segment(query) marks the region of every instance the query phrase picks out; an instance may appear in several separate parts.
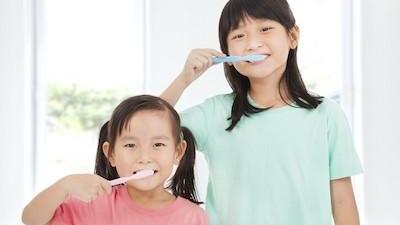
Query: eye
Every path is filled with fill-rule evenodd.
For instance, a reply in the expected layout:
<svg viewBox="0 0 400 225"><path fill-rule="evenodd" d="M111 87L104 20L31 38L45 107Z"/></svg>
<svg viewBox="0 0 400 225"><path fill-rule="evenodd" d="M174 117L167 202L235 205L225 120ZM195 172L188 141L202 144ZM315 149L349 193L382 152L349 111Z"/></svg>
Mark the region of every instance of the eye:
<svg viewBox="0 0 400 225"><path fill-rule="evenodd" d="M272 29L272 27L265 27L261 29L260 32L266 32Z"/></svg>
<svg viewBox="0 0 400 225"><path fill-rule="evenodd" d="M136 145L132 143L127 143L129 144L125 144L124 147L125 148L134 148Z"/></svg>
<svg viewBox="0 0 400 225"><path fill-rule="evenodd" d="M156 143L155 142L154 147L159 148L167 146L163 143Z"/></svg>
<svg viewBox="0 0 400 225"><path fill-rule="evenodd" d="M235 35L231 38L232 40L239 39L244 37L244 34L237 34Z"/></svg>

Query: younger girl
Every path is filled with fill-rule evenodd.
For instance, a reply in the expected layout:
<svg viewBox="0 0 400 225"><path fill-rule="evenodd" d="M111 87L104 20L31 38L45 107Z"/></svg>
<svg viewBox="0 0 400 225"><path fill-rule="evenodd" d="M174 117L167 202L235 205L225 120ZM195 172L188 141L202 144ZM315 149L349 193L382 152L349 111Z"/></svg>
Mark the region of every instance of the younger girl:
<svg viewBox="0 0 400 225"><path fill-rule="evenodd" d="M120 225L129 224L147 224L202 225L209 224L203 209L198 206L199 202L196 196L194 180L195 145L193 137L188 129L181 127L179 117L175 110L165 101L156 97L145 95L128 98L115 109L109 122L104 125L100 133L98 155L97 155L95 172L100 175L70 175L63 178L39 194L25 207L22 217L24 224L80 224L84 225L93 224L116 224ZM151 170L155 174L141 179L128 181L125 185L111 186L108 180L129 176L142 170ZM164 186L165 182L172 172L174 164L178 165L176 172L172 178L167 191Z"/></svg>
<svg viewBox="0 0 400 225"><path fill-rule="evenodd" d="M222 53L211 49L195 49L189 55L182 72L161 96L174 105L186 88L207 69L212 66L212 56L231 55L244 56L254 54L264 54L266 59L256 62L238 62L224 65L226 78L234 92L215 96L181 113L182 124L192 130L197 141L199 150L203 152L208 163L210 177L207 192L206 206L212 225L331 225L332 215L336 225L359 225L358 216L350 176L361 172L360 163L354 149L350 130L344 114L339 106L331 100L309 93L306 89L297 65L297 49L299 38L299 30L289 6L285 0L229 0L225 6L220 17L219 30L219 37Z"/></svg>

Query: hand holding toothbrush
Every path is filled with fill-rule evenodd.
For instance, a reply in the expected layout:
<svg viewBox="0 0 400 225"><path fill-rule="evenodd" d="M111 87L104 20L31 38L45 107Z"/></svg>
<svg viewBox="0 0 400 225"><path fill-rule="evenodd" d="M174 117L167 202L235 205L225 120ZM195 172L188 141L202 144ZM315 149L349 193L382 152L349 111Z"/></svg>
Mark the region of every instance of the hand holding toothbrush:
<svg viewBox="0 0 400 225"><path fill-rule="evenodd" d="M212 66L222 62L230 63L241 62L239 61L254 62L264 60L266 56L264 55L257 55L235 56L228 56L216 50L212 49L193 49L189 54L186 60L184 67L182 71L178 76L160 96L162 98L172 105L175 105L185 89L195 80L203 74L206 70Z"/></svg>
<svg viewBox="0 0 400 225"><path fill-rule="evenodd" d="M228 56L216 50L212 49L195 49L190 52L187 58L184 68L180 76L184 76L187 84L189 84L195 80L209 68L213 65L225 62L226 63L234 63L242 61L249 62L255 62L260 61L265 59L266 55L256 55L234 56L235 55Z"/></svg>
<svg viewBox="0 0 400 225"><path fill-rule="evenodd" d="M186 82L184 83L188 85L191 83L199 77L209 68L214 64L212 58L216 56L222 57L226 55L214 49L193 49L189 54L184 65L184 67L179 77L184 78L182 79Z"/></svg>
<svg viewBox="0 0 400 225"><path fill-rule="evenodd" d="M64 177L58 181L55 185L61 190L62 190L66 197L71 196L85 202L89 202L97 198L102 195L111 193L112 187L109 181L97 175L91 174L75 174L69 175Z"/></svg>

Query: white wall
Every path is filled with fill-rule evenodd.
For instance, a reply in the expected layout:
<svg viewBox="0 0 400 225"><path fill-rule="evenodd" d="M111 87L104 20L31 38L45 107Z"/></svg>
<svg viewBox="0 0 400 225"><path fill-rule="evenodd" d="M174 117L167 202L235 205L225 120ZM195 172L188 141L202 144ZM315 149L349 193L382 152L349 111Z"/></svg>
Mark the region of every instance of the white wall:
<svg viewBox="0 0 400 225"><path fill-rule="evenodd" d="M30 136L30 127L31 121L28 115L30 114L30 97L29 60L29 48L28 44L29 36L27 33L28 26L27 22L26 5L24 0L1 0L0 3L0 103L0 153L1 151L0 164L1 181L0 190L0 224L8 224L6 225L20 224L20 215L22 208L25 203L25 197L30 191L31 184L29 174L31 166L29 159L29 150L31 141Z"/></svg>
<svg viewBox="0 0 400 225"><path fill-rule="evenodd" d="M365 217L368 225L400 225L400 143L400 117L400 70L399 66L400 54L400 2L396 0L377 1L373 0L361 0L361 7L362 40L361 49L361 76L362 84L361 88L362 96L363 150L365 171L364 176Z"/></svg>
<svg viewBox="0 0 400 225"><path fill-rule="evenodd" d="M205 0L199 1L177 0L153 0L149 2L149 31L147 40L150 47L149 52L148 74L151 76L147 91L153 94L160 94L168 85L180 72L191 49L196 48L213 48L219 50L218 33L218 28L219 16L226 1ZM207 97L226 91L230 91L224 76L222 65L218 65L210 69L207 73L191 86L183 96L177 106L178 109L183 109L189 106L202 101Z"/></svg>

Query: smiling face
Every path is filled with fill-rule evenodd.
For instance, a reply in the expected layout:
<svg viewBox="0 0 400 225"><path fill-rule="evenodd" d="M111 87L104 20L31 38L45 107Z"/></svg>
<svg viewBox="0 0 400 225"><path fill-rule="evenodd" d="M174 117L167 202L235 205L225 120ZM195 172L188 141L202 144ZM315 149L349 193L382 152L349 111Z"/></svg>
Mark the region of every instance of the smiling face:
<svg viewBox="0 0 400 225"><path fill-rule="evenodd" d="M154 175L142 179L129 181L128 185L140 191L162 190L165 181L171 174L174 164L178 164L184 152L186 146L182 144L184 141L177 144L177 140L173 135L170 116L167 111L153 110L142 110L134 113L116 140L114 150L109 160L111 165L115 167L120 177L129 176L141 170L150 169L154 171ZM109 145L104 146L106 156L107 155Z"/></svg>
<svg viewBox="0 0 400 225"><path fill-rule="evenodd" d="M268 56L264 60L252 63L242 62L234 63L233 65L237 71L251 79L255 79L264 78L272 76L281 77L286 68L287 61L289 50L297 47L298 31L296 26L288 33L286 29L279 23L272 20L262 19L255 19L245 16L236 29L234 29L228 33L227 40L228 51L229 55L239 55L260 54Z"/></svg>

